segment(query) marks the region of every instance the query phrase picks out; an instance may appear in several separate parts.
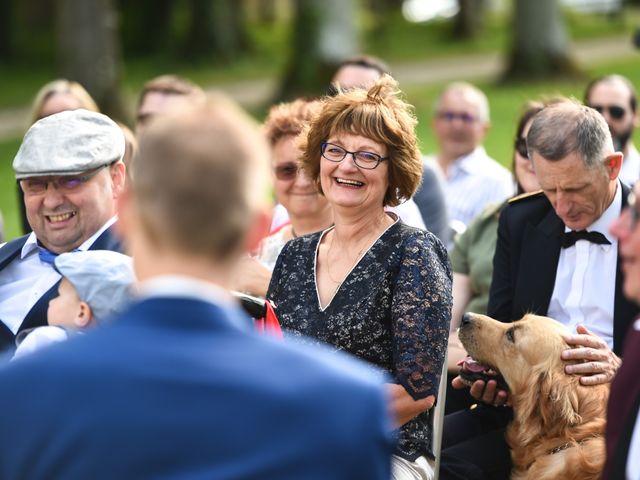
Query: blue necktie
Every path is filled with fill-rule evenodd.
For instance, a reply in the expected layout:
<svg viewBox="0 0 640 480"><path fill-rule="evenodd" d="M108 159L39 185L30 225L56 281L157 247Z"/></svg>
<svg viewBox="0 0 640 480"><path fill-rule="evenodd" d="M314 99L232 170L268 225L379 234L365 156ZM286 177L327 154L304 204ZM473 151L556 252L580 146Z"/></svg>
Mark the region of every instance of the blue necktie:
<svg viewBox="0 0 640 480"><path fill-rule="evenodd" d="M55 253L42 246L38 245L38 253L40 260L44 263L51 265L53 265L55 258L59 255Z"/></svg>

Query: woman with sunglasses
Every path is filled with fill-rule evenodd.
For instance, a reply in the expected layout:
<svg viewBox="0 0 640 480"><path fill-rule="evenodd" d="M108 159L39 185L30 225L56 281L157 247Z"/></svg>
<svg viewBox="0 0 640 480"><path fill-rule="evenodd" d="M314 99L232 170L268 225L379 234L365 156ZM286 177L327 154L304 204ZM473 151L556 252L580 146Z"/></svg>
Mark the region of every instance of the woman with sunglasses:
<svg viewBox="0 0 640 480"><path fill-rule="evenodd" d="M348 352L387 372L392 380L388 385L391 407L398 430L398 444L392 461L394 478L433 478L432 423L428 410L433 406L438 389L446 348L451 306L451 275L445 248L432 233L403 224L396 215L385 211L385 206L394 206L413 195L421 180L422 164L414 129L416 122L411 107L400 98L396 82L386 75L367 89L353 89L325 99L302 139L302 165L333 209L334 226L320 232L295 239L285 246L275 266L267 297L275 303L280 321L287 334L304 342L329 344L336 349Z"/></svg>
<svg viewBox="0 0 640 480"><path fill-rule="evenodd" d="M497 239L497 229L500 212L509 203L506 201L500 204L490 206L472 222L464 233L456 238L450 255L453 272L453 305L448 360L448 386L445 413L451 413L469 406L476 401L465 392L450 388L450 380L458 375L459 369L458 363L466 357L466 353L458 339L457 332L463 313L469 311L482 314L486 313L492 276L493 266L492 261ZM512 170L517 187L517 196L538 191L540 187L527 152L526 137L535 115L550 103L557 103L559 98L545 102L530 101L526 104L517 125L512 163Z"/></svg>
<svg viewBox="0 0 640 480"><path fill-rule="evenodd" d="M289 103L283 103L272 107L265 121L264 132L271 147L272 155L272 168L274 192L277 200L288 212L289 222L261 241L256 258L245 258L235 273L235 289L265 298L275 261L286 242L299 236L323 230L332 224L332 210L325 197L320 195L314 182L306 176L300 162L301 152L296 142L298 136L320 106L318 101L299 99Z"/></svg>

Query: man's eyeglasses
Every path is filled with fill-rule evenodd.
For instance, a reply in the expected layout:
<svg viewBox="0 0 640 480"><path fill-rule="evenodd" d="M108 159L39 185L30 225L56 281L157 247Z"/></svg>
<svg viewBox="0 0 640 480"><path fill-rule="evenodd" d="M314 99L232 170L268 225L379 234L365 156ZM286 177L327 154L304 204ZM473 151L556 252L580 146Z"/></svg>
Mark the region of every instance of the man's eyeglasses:
<svg viewBox="0 0 640 480"><path fill-rule="evenodd" d="M622 107L614 105L607 106L599 105L591 105L589 106L597 111L601 114L607 110L611 118L616 120L620 120L624 117L626 113L626 109Z"/></svg>
<svg viewBox="0 0 640 480"><path fill-rule="evenodd" d="M516 152L522 157L526 159L528 159L528 154L526 138L525 137L521 137L517 139L516 140L514 146Z"/></svg>
<svg viewBox="0 0 640 480"><path fill-rule="evenodd" d="M73 192L86 183L104 168L112 164L106 164L79 175L67 176L43 177L32 177L19 180L19 184L24 193L33 194L41 194L47 191L49 184L51 184L59 191L65 193Z"/></svg>
<svg viewBox="0 0 640 480"><path fill-rule="evenodd" d="M372 152L362 151L352 152L332 143L321 143L321 153L324 158L330 161L338 163L342 161L346 156L348 154L352 155L355 165L363 169L375 169L381 162L389 159L389 157L384 157Z"/></svg>
<svg viewBox="0 0 640 480"><path fill-rule="evenodd" d="M457 119L461 120L464 124L470 124L474 123L477 119L477 117L469 113L465 112L441 111L438 111L436 115L438 119L444 120L448 122L452 122Z"/></svg>
<svg viewBox="0 0 640 480"><path fill-rule="evenodd" d="M274 173L277 179L283 181L288 181L296 178L298 174L303 169L295 163L286 163L274 167Z"/></svg>

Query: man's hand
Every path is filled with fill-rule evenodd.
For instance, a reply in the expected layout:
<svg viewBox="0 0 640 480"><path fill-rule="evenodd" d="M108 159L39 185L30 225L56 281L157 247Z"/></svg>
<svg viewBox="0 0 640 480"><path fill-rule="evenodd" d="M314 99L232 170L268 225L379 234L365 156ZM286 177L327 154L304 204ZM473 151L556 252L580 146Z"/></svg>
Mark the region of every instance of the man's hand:
<svg viewBox="0 0 640 480"><path fill-rule="evenodd" d="M473 398L484 403L492 405L497 407L507 405L509 404L509 393L508 391L497 388L497 382L493 380L486 382L482 380L476 380L470 388L470 393ZM469 388L459 376L452 379L452 387L458 389Z"/></svg>
<svg viewBox="0 0 640 480"><path fill-rule="evenodd" d="M578 334L562 336L569 345L575 347L563 351L560 357L564 360L575 360L584 362L565 366L565 372L568 374L574 374L581 375L580 382L583 385L595 385L610 382L613 378L621 363L621 359L613 352L609 348L607 344L600 338L582 325L578 325L576 330Z"/></svg>

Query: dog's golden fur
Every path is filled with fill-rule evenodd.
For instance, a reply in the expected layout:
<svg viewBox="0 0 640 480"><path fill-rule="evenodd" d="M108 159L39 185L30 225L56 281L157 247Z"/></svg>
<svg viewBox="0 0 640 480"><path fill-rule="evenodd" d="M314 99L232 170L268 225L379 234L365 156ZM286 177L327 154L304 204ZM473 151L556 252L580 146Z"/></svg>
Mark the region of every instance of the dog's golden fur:
<svg viewBox="0 0 640 480"><path fill-rule="evenodd" d="M564 367L567 363L561 360L561 352L568 348L561 335L569 332L559 323L546 317L527 315L517 322L503 323L481 315L469 314L460 330L460 339L470 355L478 361L500 371L509 386L514 415L514 419L507 428L506 438L511 450L513 468L511 478L515 480L530 479L542 480L546 479L585 480L599 478L605 458L604 434L606 407L609 390L608 384L593 386L581 386L578 376L565 374Z"/></svg>

